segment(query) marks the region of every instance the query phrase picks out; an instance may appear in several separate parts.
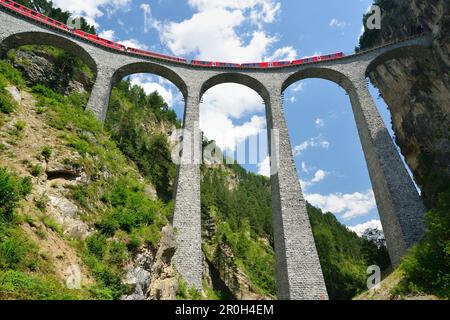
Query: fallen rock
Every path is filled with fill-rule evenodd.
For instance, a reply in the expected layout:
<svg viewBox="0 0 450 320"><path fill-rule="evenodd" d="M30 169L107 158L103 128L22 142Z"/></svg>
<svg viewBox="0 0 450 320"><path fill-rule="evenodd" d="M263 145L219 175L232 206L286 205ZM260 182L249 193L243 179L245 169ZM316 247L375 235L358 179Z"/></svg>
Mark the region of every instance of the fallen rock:
<svg viewBox="0 0 450 320"><path fill-rule="evenodd" d="M22 99L20 92L17 88L18 87L12 86L8 86L10 87L6 87L6 89L14 100L17 102L20 102Z"/></svg>

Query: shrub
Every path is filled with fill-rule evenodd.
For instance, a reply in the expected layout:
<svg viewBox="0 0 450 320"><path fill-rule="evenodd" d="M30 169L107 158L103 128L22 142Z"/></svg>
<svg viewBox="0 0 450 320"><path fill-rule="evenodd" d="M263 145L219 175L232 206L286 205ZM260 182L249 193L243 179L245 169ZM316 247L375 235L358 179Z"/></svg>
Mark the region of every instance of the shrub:
<svg viewBox="0 0 450 320"><path fill-rule="evenodd" d="M37 177L41 175L43 171L43 169L41 165L40 164L36 164L32 166L31 165L30 172L34 177Z"/></svg>
<svg viewBox="0 0 450 320"><path fill-rule="evenodd" d="M13 217L14 209L16 208L18 201L28 195L31 191L32 186L29 178L22 179L13 174L9 173L6 169L0 167L0 223L2 220L7 221L12 221Z"/></svg>
<svg viewBox="0 0 450 320"><path fill-rule="evenodd" d="M427 213L426 218L428 228L423 241L414 247L409 254L405 257L400 266L404 273L404 277L397 288L395 288L395 293L405 294L418 291L433 294L443 298L450 298L450 194L450 190L440 194L437 208L434 209Z"/></svg>
<svg viewBox="0 0 450 320"><path fill-rule="evenodd" d="M89 253L94 255L97 259L102 259L105 252L106 246L106 238L104 235L96 233L88 238L86 241L86 245Z"/></svg>
<svg viewBox="0 0 450 320"><path fill-rule="evenodd" d="M19 86L17 87L22 87L25 85L25 81L23 77L21 72L13 67L8 62L4 60L0 60L0 75L1 75L14 85Z"/></svg>
<svg viewBox="0 0 450 320"><path fill-rule="evenodd" d="M15 108L15 104L14 104L9 96L9 93L5 90L1 90L0 88L0 110L2 113L9 114L13 112Z"/></svg>
<svg viewBox="0 0 450 320"><path fill-rule="evenodd" d="M49 160L52 154L52 151L50 147L48 146L46 146L42 149L41 154L45 159L47 161Z"/></svg>
<svg viewBox="0 0 450 320"><path fill-rule="evenodd" d="M22 132L25 128L26 127L26 123L23 121L20 120L16 122L14 126L15 128L18 132Z"/></svg>
<svg viewBox="0 0 450 320"><path fill-rule="evenodd" d="M48 216L43 216L41 219L41 220L46 226L47 227L53 231L59 234L59 235L63 235L63 230L61 226L52 218Z"/></svg>
<svg viewBox="0 0 450 320"><path fill-rule="evenodd" d="M46 212L48 202L48 198L46 194L44 193L39 196L39 197L34 199L35 206L42 212Z"/></svg>

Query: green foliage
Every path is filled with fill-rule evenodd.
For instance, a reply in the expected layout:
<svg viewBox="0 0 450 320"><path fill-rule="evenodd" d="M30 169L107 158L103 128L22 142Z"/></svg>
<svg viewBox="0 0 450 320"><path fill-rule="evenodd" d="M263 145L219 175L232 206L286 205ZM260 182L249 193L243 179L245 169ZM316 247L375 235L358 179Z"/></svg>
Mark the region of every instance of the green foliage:
<svg viewBox="0 0 450 320"><path fill-rule="evenodd" d="M234 164L223 168L203 168L201 189L202 195L202 216L204 220L214 220L215 230L211 231L207 230L209 242L203 247L209 259L221 273L222 280L231 288L236 285L234 277L236 267L245 272L253 285L260 293L271 296L276 296L274 269L275 260L273 244L270 181L266 178L247 172L241 167ZM340 223L332 213L324 213L308 204L307 208L328 292L331 299L349 299L359 292L365 289L367 266L376 264L382 269L389 267L389 258L386 248L377 248L375 244L360 238Z"/></svg>
<svg viewBox="0 0 450 320"><path fill-rule="evenodd" d="M38 197L34 199L34 201L36 208L38 208L42 213L46 212L48 202L48 198L46 194L44 193Z"/></svg>
<svg viewBox="0 0 450 320"><path fill-rule="evenodd" d="M202 298L200 293L197 289L193 288L189 288L185 282L181 277L178 277L178 288L176 294L176 299L179 300L201 300Z"/></svg>
<svg viewBox="0 0 450 320"><path fill-rule="evenodd" d="M6 85L5 81L7 80L10 83L20 88L24 86L25 86L25 81L20 71L16 69L6 61L4 60L0 60L0 88L4 88Z"/></svg>
<svg viewBox="0 0 450 320"><path fill-rule="evenodd" d="M9 114L13 112L16 106L16 102L12 98L10 94L6 89L10 84L20 87L24 86L25 82L20 72L11 66L10 64L3 60L0 60L0 112L2 113Z"/></svg>
<svg viewBox="0 0 450 320"><path fill-rule="evenodd" d="M438 206L434 209L428 212L426 216L427 226L427 232L422 242L415 246L409 254L403 260L400 267L405 275L396 289L396 293L406 294L413 292L422 292L435 295L442 298L450 298L450 190L440 194L439 199Z"/></svg>
<svg viewBox="0 0 450 320"><path fill-rule="evenodd" d="M366 27L368 20L372 13L368 13L363 16L363 21L364 31L359 40L359 47L357 50L363 49L367 49L380 44L382 41L382 34L381 30L373 29L375 30L370 30ZM388 0L375 0L373 4L378 6L381 8L383 16L383 24L385 23L387 24L393 14L397 10L398 6L394 1Z"/></svg>
<svg viewBox="0 0 450 320"><path fill-rule="evenodd" d="M79 290L69 290L62 285L52 276L44 276L28 275L22 272L13 270L0 270L0 299L3 300L78 300L88 299L88 296Z"/></svg>
<svg viewBox="0 0 450 320"><path fill-rule="evenodd" d="M5 221L10 222L14 219L13 218L14 211L20 199L22 199L28 195L31 191L32 186L29 178L22 179L15 175L10 173L4 168L0 168L0 223Z"/></svg>
<svg viewBox="0 0 450 320"><path fill-rule="evenodd" d="M26 125L26 123L22 121L18 120L20 121L17 121L14 125L15 129L19 132L21 132L25 129Z"/></svg>
<svg viewBox="0 0 450 320"><path fill-rule="evenodd" d="M225 283L230 287L236 286L236 279L231 278L238 267L248 275L252 283L259 292L274 297L276 293L274 270L275 261L273 249L260 239L272 239L271 218L271 207L270 184L267 178L246 172L241 166L232 165L222 169L218 168L214 169L203 167L201 190L201 207L203 219L213 219L216 229L210 240L210 249L206 248L206 253L219 271ZM239 182L234 189L229 186L234 184L229 177L233 177ZM229 247L234 257L230 257L226 252Z"/></svg>
<svg viewBox="0 0 450 320"><path fill-rule="evenodd" d="M111 137L118 143L119 148L123 151L125 155L135 163L143 174L148 177L155 187L160 197L166 200L170 199L172 195L172 184L175 177L176 170L174 165L171 160L171 155L166 135L152 133L150 128L143 124L161 123L163 122L172 124L174 126L179 126L175 112L169 109L167 105L163 100L161 96L156 92L146 95L142 88L138 86L131 86L129 81L123 81L113 90L106 122L106 126L111 133Z"/></svg>
<svg viewBox="0 0 450 320"><path fill-rule="evenodd" d="M334 215L330 213L323 213L318 209L308 204L307 208L319 257L327 288L328 293L331 299L350 299L366 288L366 270L369 265L377 265L384 271L389 265L389 258L386 248L377 249L376 245L364 239L358 237L355 233L348 231L348 229L338 221Z"/></svg>
<svg viewBox="0 0 450 320"><path fill-rule="evenodd" d="M6 90L2 90L0 87L0 112L7 114L9 114L13 112L15 108L15 103L13 103L11 98L9 94Z"/></svg>
<svg viewBox="0 0 450 320"><path fill-rule="evenodd" d="M52 1L42 0L16 0L16 2L34 10L50 17L65 24L67 23L68 19L71 15L71 13L67 11L64 11L59 8L54 7ZM88 24L85 18L81 17L81 30L92 34L96 34L95 27Z"/></svg>
<svg viewBox="0 0 450 320"><path fill-rule="evenodd" d="M37 177L41 175L43 171L43 169L41 165L39 164L35 164L30 167L30 173L35 177Z"/></svg>
<svg viewBox="0 0 450 320"><path fill-rule="evenodd" d="M51 158L52 152L51 148L52 147L46 146L42 149L41 154L45 159L47 162Z"/></svg>
<svg viewBox="0 0 450 320"><path fill-rule="evenodd" d="M138 180L138 175L130 166L127 160L107 134L102 124L92 114L84 112L85 96L76 94L63 96L42 85L36 85L32 88L40 106L46 108L46 119L49 124L62 132L61 137L65 138L67 145L77 150L81 157L76 165L83 168L90 180L89 184L72 187L71 194L80 207L90 214L85 216L99 230L79 245L83 253L83 259L90 268L97 284L90 289L91 294L98 299L118 299L130 289L122 283L125 261L144 244L155 246L159 242L161 228L166 224L172 209L172 203L166 204L149 198L144 184ZM47 220L44 224L53 229L54 224ZM49 152L42 152L43 157L49 156Z"/></svg>

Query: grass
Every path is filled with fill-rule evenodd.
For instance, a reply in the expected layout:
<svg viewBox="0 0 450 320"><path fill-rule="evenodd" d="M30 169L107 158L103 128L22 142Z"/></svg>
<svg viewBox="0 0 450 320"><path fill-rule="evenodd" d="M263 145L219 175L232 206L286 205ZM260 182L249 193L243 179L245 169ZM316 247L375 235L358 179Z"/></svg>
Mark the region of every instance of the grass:
<svg viewBox="0 0 450 320"><path fill-rule="evenodd" d="M42 149L41 154L47 162L48 161L49 161L51 157L52 153L51 147L47 146L46 146Z"/></svg>
<svg viewBox="0 0 450 320"><path fill-rule="evenodd" d="M47 215L43 215L40 219L44 224L45 226L61 236L63 236L63 230L61 226L51 217Z"/></svg>
<svg viewBox="0 0 450 320"><path fill-rule="evenodd" d="M39 164L35 164L30 166L29 170L32 175L32 176L37 177L41 175L43 171L43 169L41 165Z"/></svg>
<svg viewBox="0 0 450 320"><path fill-rule="evenodd" d="M82 300L89 299L89 295L84 290L70 290L65 287L53 276L44 276L31 275L15 270L0 270L0 299L5 300Z"/></svg>

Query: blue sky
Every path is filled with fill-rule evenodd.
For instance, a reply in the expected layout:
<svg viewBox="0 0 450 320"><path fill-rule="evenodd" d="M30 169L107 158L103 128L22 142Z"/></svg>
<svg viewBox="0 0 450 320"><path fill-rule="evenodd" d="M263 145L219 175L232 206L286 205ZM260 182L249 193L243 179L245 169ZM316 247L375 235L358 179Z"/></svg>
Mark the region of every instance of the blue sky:
<svg viewBox="0 0 450 320"><path fill-rule="evenodd" d="M111 0L53 0L56 5L82 16L95 25L101 36L132 46L184 57L218 61L245 62L291 59L320 53L353 52L361 32L363 15L371 4L372 0L357 0L345 1L327 0L317 1L295 0ZM286 116L299 176L307 199L315 205L334 213L340 221L358 231L362 231L369 226L380 226L374 198L349 99L342 88L325 80L310 79L293 84L285 93ZM232 84L224 84L211 89L205 94L201 108L201 127L209 138L215 140L222 149L234 150L236 144L263 132L266 127L264 109L261 98L249 88ZM157 90L182 118L183 111L181 96L177 89L166 80L148 75L136 75L132 77L133 83L142 85L148 93ZM390 130L390 117L384 102L378 98L378 91L371 87L372 94L387 125ZM268 172L268 160L261 157L259 165L246 165L247 169L264 174Z"/></svg>

